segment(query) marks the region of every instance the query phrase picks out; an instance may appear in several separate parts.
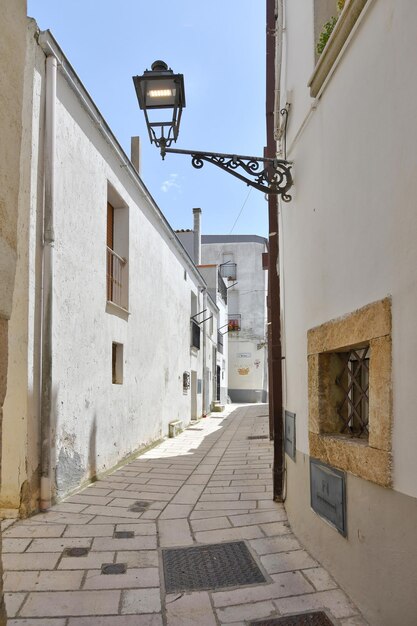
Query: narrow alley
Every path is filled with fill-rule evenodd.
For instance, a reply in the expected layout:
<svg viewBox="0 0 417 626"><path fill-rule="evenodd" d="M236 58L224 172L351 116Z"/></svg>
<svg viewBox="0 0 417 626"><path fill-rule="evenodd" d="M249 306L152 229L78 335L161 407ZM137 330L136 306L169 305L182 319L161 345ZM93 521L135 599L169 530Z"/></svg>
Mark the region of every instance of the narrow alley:
<svg viewBox="0 0 417 626"><path fill-rule="evenodd" d="M252 623L273 624L268 619L310 611L324 611L329 623L344 626L362 626L366 624L356 608L323 568L300 545L287 523L284 506L273 502L271 488L272 447L268 435L267 404L228 405L224 413L201 420L174 439L168 439L45 513L17 522L3 521L4 587L10 626L187 626L243 625ZM205 571L198 547L212 546L211 567ZM171 548L195 548L179 554ZM216 559L228 566L215 569ZM224 555L220 552L224 547L233 549ZM233 572L236 554L238 568Z"/></svg>

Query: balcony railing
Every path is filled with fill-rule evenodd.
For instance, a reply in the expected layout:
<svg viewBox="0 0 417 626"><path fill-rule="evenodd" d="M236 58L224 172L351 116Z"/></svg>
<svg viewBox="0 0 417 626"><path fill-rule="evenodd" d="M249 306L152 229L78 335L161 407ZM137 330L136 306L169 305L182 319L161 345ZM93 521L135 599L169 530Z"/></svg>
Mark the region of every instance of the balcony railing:
<svg viewBox="0 0 417 626"><path fill-rule="evenodd" d="M240 331L241 327L241 315L239 314L230 314L228 317L228 331L231 332L236 332Z"/></svg>
<svg viewBox="0 0 417 626"><path fill-rule="evenodd" d="M200 350L200 327L198 323L193 320L191 322L191 345L196 348Z"/></svg>
<svg viewBox="0 0 417 626"><path fill-rule="evenodd" d="M231 281L236 280L237 274L237 264L235 263L226 263L221 265L220 266L220 270L221 276L225 278L229 281Z"/></svg>
<svg viewBox="0 0 417 626"><path fill-rule="evenodd" d="M126 282L127 278L127 261L112 250L111 248L107 247L107 300L127 310L127 286Z"/></svg>

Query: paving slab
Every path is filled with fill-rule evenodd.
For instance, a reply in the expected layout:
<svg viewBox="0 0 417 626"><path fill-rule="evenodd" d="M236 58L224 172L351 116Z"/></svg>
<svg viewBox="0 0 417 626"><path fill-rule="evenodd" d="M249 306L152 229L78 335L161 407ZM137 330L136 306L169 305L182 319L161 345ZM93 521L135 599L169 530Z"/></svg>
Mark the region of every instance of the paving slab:
<svg viewBox="0 0 417 626"><path fill-rule="evenodd" d="M272 501L272 443L268 440L247 440L248 435L267 433L268 423L266 405L226 406L226 419L208 418L199 422L198 428L186 430L176 438L167 440L48 511L26 520L3 523L4 584L9 618L7 626L164 626L245 626L249 621L314 609L326 610L343 626L365 626L366 622L346 595L323 567L310 556L291 531L283 505ZM266 583L223 589L214 588L164 595L161 548L204 545L244 540L266 579ZM63 550L70 547L86 547L88 555L77 557L64 556ZM101 569L103 564L124 564L123 573L104 574ZM144 511L131 511L138 499L150 503ZM116 537L119 532L134 533L129 537Z"/></svg>
<svg viewBox="0 0 417 626"><path fill-rule="evenodd" d="M161 612L161 607L160 588L147 588L145 589L137 589L124 591L122 594L122 601L121 610L122 614L136 614L145 613L145 614Z"/></svg>
<svg viewBox="0 0 417 626"><path fill-rule="evenodd" d="M308 568L315 568L318 564L305 550L295 550L297 551L285 552L262 556L260 560L264 568L269 574L273 574L287 571L291 571Z"/></svg>
<svg viewBox="0 0 417 626"><path fill-rule="evenodd" d="M167 626L216 626L217 622L214 613L208 592L196 592L194 593L184 594L180 597L173 595L168 595L166 598Z"/></svg>
<svg viewBox="0 0 417 626"><path fill-rule="evenodd" d="M24 605L20 611L20 615L24 617L44 617L67 616L98 615L117 614L120 597L120 591L108 591L104 594L99 591L66 591L62 592L48 592L30 593Z"/></svg>
<svg viewBox="0 0 417 626"><path fill-rule="evenodd" d="M4 573L4 589L7 591L19 592L28 591L42 591L75 590L80 589L84 575L84 571L30 571L8 572Z"/></svg>
<svg viewBox="0 0 417 626"><path fill-rule="evenodd" d="M83 589L123 589L136 588L159 587L159 573L158 568L128 568L125 574L104 574L99 570L91 570L87 571L86 577L83 585Z"/></svg>

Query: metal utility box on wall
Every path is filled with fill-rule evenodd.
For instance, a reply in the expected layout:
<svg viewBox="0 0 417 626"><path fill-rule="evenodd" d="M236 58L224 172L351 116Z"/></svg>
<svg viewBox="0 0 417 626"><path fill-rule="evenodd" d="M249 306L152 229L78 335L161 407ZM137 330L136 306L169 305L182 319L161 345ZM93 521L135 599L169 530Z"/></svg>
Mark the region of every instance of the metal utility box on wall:
<svg viewBox="0 0 417 626"><path fill-rule="evenodd" d="M310 478L311 506L314 511L333 525L343 536L347 536L346 511L346 482L345 473L325 465L317 460L310 458Z"/></svg>
<svg viewBox="0 0 417 626"><path fill-rule="evenodd" d="M295 462L296 452L296 436L295 423L296 415L288 411L285 411L285 451Z"/></svg>

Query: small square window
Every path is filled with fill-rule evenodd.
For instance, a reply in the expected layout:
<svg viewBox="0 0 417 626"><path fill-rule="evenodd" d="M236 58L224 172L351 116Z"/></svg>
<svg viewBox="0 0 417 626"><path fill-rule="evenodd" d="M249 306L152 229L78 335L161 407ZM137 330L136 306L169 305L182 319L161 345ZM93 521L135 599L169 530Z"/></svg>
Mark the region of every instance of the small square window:
<svg viewBox="0 0 417 626"><path fill-rule="evenodd" d="M112 342L112 384L123 384L123 344Z"/></svg>
<svg viewBox="0 0 417 626"><path fill-rule="evenodd" d="M392 385L391 300L386 298L309 330L307 336L309 387L309 433L310 455L329 465L356 475L386 487L392 486L391 465Z"/></svg>

